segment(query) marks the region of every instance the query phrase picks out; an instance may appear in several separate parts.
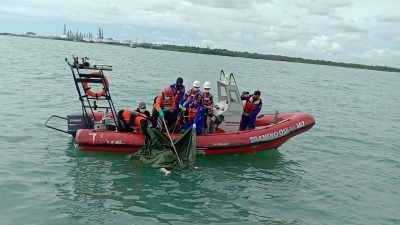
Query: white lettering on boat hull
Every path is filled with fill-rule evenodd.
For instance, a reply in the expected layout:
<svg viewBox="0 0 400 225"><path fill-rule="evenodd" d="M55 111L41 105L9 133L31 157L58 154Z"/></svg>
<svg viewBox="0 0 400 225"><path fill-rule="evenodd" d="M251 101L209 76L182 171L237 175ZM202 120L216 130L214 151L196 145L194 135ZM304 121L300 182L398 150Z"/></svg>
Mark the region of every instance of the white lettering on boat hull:
<svg viewBox="0 0 400 225"><path fill-rule="evenodd" d="M305 126L305 122L303 121L299 122L299 123L291 125L291 126L280 129L280 130L269 133L264 134L262 135L249 137L250 141L250 143L254 143L266 141L274 140L282 137L287 135L292 132Z"/></svg>

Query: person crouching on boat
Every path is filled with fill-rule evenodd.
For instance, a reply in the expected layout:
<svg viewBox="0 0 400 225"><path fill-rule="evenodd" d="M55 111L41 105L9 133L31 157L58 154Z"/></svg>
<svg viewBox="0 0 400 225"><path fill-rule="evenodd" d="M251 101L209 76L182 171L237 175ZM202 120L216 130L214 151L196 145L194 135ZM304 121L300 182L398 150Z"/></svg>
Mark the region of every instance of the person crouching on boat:
<svg viewBox="0 0 400 225"><path fill-rule="evenodd" d="M141 132L147 135L148 120L150 119L150 112L146 110L146 103L144 102L140 102L137 109L136 110L126 109L120 110L118 113L118 118L120 125L120 131L133 131L135 126L139 128L139 132Z"/></svg>
<svg viewBox="0 0 400 225"><path fill-rule="evenodd" d="M185 93L185 87L183 84L183 79L182 77L178 77L175 83L169 86L171 87L173 91L173 95L175 100L175 108L173 112L175 117L177 117L178 112L180 111L179 104L182 98L183 100Z"/></svg>
<svg viewBox="0 0 400 225"><path fill-rule="evenodd" d="M246 101L244 105L239 129L240 131L245 130L248 128L251 129L255 129L255 123L257 115L261 110L262 106L262 101L260 97L261 93L259 90L256 90L253 95L249 95L249 93L247 92L243 92L241 96L241 99Z"/></svg>
<svg viewBox="0 0 400 225"><path fill-rule="evenodd" d="M200 81L197 80L193 82L193 87L185 93L184 97L180 100L180 107L181 107L188 102L194 98L197 93L200 93L200 88L201 84Z"/></svg>
<svg viewBox="0 0 400 225"><path fill-rule="evenodd" d="M164 90L163 92L162 92L156 97L154 106L151 118L152 127L155 128L157 125L157 120L159 117L162 121L164 117L168 127L170 127L175 124L176 118L175 116L174 118L173 112L175 108L175 100L173 95L173 91L171 87L167 86Z"/></svg>
<svg viewBox="0 0 400 225"><path fill-rule="evenodd" d="M186 130L190 129L192 127L195 122L196 125L196 134L201 136L203 128L205 119L205 114L206 106L202 104L203 100L203 95L202 97L201 93L197 93L194 98L188 102L184 105L185 110L188 112L187 122L184 124L183 129Z"/></svg>

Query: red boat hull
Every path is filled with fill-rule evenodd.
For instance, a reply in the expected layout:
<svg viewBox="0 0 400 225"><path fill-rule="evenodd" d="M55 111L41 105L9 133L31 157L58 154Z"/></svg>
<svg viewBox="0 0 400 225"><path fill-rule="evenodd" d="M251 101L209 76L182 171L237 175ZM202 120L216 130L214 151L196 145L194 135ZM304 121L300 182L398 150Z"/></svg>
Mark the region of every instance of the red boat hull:
<svg viewBox="0 0 400 225"><path fill-rule="evenodd" d="M314 119L311 115L303 113L298 113L294 114L279 114L280 121L275 123L271 123L276 119L274 115L263 115L258 118L256 122L256 129L250 130L227 133L220 133L203 135L197 136L197 149L200 153L209 155L214 154L223 154L250 153L264 150L277 148L291 138L312 128L315 123ZM77 133L75 139L77 145L81 150L96 151L125 152L137 152L144 143L145 138L143 134L126 132L121 132L102 130L80 129ZM178 138L180 134L172 134L173 139Z"/></svg>

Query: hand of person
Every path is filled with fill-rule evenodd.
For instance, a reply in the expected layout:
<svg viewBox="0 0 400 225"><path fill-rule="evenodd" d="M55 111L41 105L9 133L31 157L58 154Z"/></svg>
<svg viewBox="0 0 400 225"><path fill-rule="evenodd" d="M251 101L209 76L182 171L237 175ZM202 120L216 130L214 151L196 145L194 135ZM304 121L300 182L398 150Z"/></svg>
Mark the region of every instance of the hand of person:
<svg viewBox="0 0 400 225"><path fill-rule="evenodd" d="M161 110L164 111L170 111L170 108L169 107L165 107Z"/></svg>
<svg viewBox="0 0 400 225"><path fill-rule="evenodd" d="M187 109L181 105L179 105L179 109L180 107L181 111L185 111Z"/></svg>
<svg viewBox="0 0 400 225"><path fill-rule="evenodd" d="M164 113L161 109L157 111L159 112L159 118L163 119L164 115Z"/></svg>

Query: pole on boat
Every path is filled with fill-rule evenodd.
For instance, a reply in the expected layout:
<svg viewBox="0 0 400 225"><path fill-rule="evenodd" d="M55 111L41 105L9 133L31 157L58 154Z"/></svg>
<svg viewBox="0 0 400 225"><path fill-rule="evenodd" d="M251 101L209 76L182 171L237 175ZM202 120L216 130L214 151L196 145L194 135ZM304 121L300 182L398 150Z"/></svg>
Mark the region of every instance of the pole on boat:
<svg viewBox="0 0 400 225"><path fill-rule="evenodd" d="M168 135L170 141L174 151L177 157L178 161L181 166L183 165L178 154L174 144L172 140L172 138L170 134L164 118L163 116L162 118L163 122Z"/></svg>

